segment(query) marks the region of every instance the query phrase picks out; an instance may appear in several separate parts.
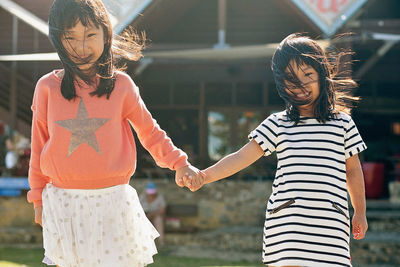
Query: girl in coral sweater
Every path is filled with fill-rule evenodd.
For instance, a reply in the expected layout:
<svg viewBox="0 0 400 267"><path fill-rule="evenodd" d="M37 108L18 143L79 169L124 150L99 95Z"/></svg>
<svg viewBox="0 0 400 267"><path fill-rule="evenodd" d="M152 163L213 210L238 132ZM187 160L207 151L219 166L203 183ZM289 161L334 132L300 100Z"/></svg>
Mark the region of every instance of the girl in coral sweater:
<svg viewBox="0 0 400 267"><path fill-rule="evenodd" d="M28 193L28 201L34 203L35 221L43 226L43 235L45 254L44 263L65 266L144 266L153 262L152 257L157 251L153 240L159 235L146 217L141 206L135 189L129 186L129 180L136 168L136 148L130 125L134 128L142 145L149 151L159 166L176 170L176 184L192 188L201 178L197 170L188 163L186 154L175 146L150 114L140 96L138 88L127 74L116 70L114 63L116 56L134 60L140 59L142 46L139 36L131 33L113 40L112 27L105 8L100 0L56 0L51 9L49 19L49 37L63 64L63 70L56 70L42 77L37 83L32 106L33 115L32 130L32 152L29 175L31 189Z"/></svg>

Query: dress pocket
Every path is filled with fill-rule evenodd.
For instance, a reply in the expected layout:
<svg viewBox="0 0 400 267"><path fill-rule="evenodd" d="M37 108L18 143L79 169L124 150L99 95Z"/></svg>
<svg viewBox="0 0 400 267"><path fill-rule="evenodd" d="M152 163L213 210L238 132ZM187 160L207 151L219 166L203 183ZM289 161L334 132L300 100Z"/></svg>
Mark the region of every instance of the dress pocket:
<svg viewBox="0 0 400 267"><path fill-rule="evenodd" d="M332 206L340 213L346 217L346 219L350 220L349 219L349 218L346 214L336 203L332 202Z"/></svg>
<svg viewBox="0 0 400 267"><path fill-rule="evenodd" d="M290 200L284 203L270 211L269 214L274 214L285 208L286 208L294 203L295 203L295 199L290 199Z"/></svg>

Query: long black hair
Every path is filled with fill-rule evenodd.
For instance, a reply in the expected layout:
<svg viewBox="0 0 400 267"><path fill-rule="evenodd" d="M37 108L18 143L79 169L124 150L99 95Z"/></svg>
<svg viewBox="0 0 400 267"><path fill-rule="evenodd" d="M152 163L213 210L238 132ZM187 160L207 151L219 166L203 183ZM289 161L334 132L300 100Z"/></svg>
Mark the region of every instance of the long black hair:
<svg viewBox="0 0 400 267"><path fill-rule="evenodd" d="M300 120L300 116L296 101L289 95L287 91L291 91L291 87L295 87L304 90L304 86L297 77L292 67L294 62L297 66L307 65L312 67L318 74L318 79L320 92L319 95L313 104L313 116L320 122L325 122L334 116L337 111L342 111L346 113L350 113L353 102L359 98L351 96L350 90L358 85L350 78L339 78L339 67L340 59L347 55L352 54L349 50L336 53L325 53L321 46L317 42L306 36L297 33L287 36L280 44L273 55L271 67L276 85L277 90L281 98L285 101L288 117L297 124Z"/></svg>
<svg viewBox="0 0 400 267"><path fill-rule="evenodd" d="M106 9L101 0L55 0L51 8L49 18L49 38L56 50L58 54L64 69L64 74L61 85L61 92L64 98L71 101L77 97L74 82L79 78L88 84L93 84L95 81L91 75L86 74L79 69L76 63L71 60L70 56L63 45L62 40L67 30L75 26L79 20L84 27L92 25L98 28L102 27L104 34L104 49L102 54L94 66L94 70L99 79L96 90L90 93L99 97L105 95L109 98L115 86L115 76L114 72L118 69L117 64L119 59L123 58L131 60L138 60L142 55L141 51L144 47L144 32L140 36L130 29L121 36L113 36L112 26L108 15Z"/></svg>

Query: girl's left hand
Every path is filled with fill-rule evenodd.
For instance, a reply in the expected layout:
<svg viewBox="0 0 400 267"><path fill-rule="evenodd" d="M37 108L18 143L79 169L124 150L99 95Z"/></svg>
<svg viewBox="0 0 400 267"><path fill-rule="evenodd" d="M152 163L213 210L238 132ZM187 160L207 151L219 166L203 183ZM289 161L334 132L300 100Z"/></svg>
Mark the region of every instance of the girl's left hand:
<svg viewBox="0 0 400 267"><path fill-rule="evenodd" d="M365 213L362 214L355 212L352 219L352 231L354 239L358 240L363 239L368 228L368 225Z"/></svg>

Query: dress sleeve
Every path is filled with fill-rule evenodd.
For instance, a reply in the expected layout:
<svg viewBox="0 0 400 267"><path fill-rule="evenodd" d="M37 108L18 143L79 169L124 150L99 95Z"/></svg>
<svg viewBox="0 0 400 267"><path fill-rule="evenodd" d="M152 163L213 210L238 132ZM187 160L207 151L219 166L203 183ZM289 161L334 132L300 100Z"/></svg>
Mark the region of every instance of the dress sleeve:
<svg viewBox="0 0 400 267"><path fill-rule="evenodd" d="M47 97L46 88L41 87L41 82L39 81L36 87L31 108L33 112L31 144L31 154L28 178L31 189L28 191L27 196L28 202L33 203L35 207L42 206L42 192L46 184L50 182L50 178L43 174L40 168L40 156L44 146L48 140L49 136L47 125Z"/></svg>
<svg viewBox="0 0 400 267"><path fill-rule="evenodd" d="M348 121L349 122L345 123L345 136L344 134L345 142L344 140L345 148L345 153L346 159L365 150L367 147L362 139L356 126L351 117Z"/></svg>
<svg viewBox="0 0 400 267"><path fill-rule="evenodd" d="M278 134L278 125L276 115L272 114L266 119L250 133L248 137L250 140L254 139L260 146L263 150L266 157L276 150L276 142Z"/></svg>
<svg viewBox="0 0 400 267"><path fill-rule="evenodd" d="M158 166L171 169L172 170L176 170L184 166L189 165L186 153L176 147L167 135L164 130L162 130L156 121L152 117L145 104L140 96L138 87L130 79L129 91L126 97L125 105L127 106L126 110L128 110L126 117L130 122L136 133L141 143L149 152L156 162Z"/></svg>

